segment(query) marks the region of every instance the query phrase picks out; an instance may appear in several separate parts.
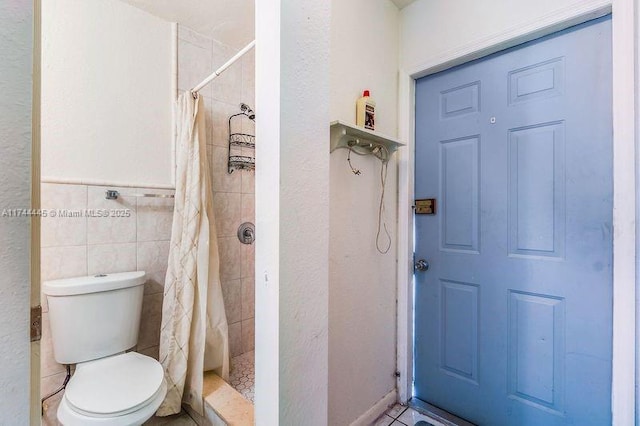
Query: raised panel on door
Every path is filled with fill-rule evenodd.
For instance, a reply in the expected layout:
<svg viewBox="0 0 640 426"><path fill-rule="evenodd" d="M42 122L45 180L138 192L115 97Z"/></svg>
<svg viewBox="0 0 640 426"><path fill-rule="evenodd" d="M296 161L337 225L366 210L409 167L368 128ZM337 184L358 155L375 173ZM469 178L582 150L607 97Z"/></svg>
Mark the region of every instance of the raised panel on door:
<svg viewBox="0 0 640 426"><path fill-rule="evenodd" d="M543 123L510 130L508 135L509 151L509 254L515 256L546 256L558 258L564 258L565 231L565 197L564 122Z"/></svg>
<svg viewBox="0 0 640 426"><path fill-rule="evenodd" d="M470 252L477 253L479 248L479 149L480 139L478 135L440 142L440 188L439 192L441 203L440 215L441 219L440 228L441 250Z"/></svg>
<svg viewBox="0 0 640 426"><path fill-rule="evenodd" d="M478 286L473 284L441 280L441 298L442 302L440 323L441 327L440 334L441 359L440 364L442 370L456 378L477 384L478 376Z"/></svg>

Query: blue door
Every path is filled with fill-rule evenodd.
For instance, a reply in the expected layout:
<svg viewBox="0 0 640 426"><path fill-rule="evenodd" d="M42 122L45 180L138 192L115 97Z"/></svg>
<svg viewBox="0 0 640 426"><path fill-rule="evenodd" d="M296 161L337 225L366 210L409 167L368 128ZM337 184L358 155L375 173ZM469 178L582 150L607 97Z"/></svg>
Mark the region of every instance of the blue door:
<svg viewBox="0 0 640 426"><path fill-rule="evenodd" d="M426 259L431 268L415 274L415 397L479 425L606 425L611 423L612 293L612 132L611 99L611 19L606 17L416 81L416 199L437 199L435 215L416 214L415 260Z"/></svg>

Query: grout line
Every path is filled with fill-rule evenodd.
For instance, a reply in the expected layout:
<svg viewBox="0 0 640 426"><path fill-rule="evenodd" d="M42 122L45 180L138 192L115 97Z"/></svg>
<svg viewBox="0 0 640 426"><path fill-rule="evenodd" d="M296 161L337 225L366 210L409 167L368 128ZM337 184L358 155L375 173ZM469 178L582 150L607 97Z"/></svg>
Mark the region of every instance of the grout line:
<svg viewBox="0 0 640 426"><path fill-rule="evenodd" d="M44 376L41 376L41 379L51 378L50 377L61 375L60 376L66 375L66 372L63 366L63 370L60 371L55 373ZM63 364L58 364L61 365Z"/></svg>
<svg viewBox="0 0 640 426"><path fill-rule="evenodd" d="M87 244L74 244L70 245L62 245L48 246L44 246L40 248L44 249L63 248L84 247L88 245Z"/></svg>
<svg viewBox="0 0 640 426"><path fill-rule="evenodd" d="M97 246L114 245L118 245L133 244L137 246L137 242L135 241L130 241L128 242L112 242L96 243L86 244L87 247L92 246ZM155 241L142 241L145 242L157 242ZM64 247L75 247L73 246L61 246Z"/></svg>
<svg viewBox="0 0 640 426"><path fill-rule="evenodd" d="M395 421L395 419L387 414L383 415L388 419L392 420L387 424L387 426L391 426Z"/></svg>
<svg viewBox="0 0 640 426"><path fill-rule="evenodd" d="M179 40L192 46L207 51L208 49L197 44L193 42L180 37L179 38L178 36ZM195 33L199 35L201 34L197 33Z"/></svg>
<svg viewBox="0 0 640 426"><path fill-rule="evenodd" d="M407 406L405 406L405 408L399 412L399 413L395 418L396 420L410 408Z"/></svg>
<svg viewBox="0 0 640 426"><path fill-rule="evenodd" d="M85 256L85 271L86 275L89 275L89 230L88 225L89 223L88 218L85 218L86 222L86 233ZM89 185L86 185L86 197L87 195L86 203L86 207L88 210L89 206Z"/></svg>

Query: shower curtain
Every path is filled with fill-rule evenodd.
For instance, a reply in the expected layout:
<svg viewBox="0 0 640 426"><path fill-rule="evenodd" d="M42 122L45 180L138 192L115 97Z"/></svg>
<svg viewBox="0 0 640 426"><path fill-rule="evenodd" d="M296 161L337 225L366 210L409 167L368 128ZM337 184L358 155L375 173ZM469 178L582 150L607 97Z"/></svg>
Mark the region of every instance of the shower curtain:
<svg viewBox="0 0 640 426"><path fill-rule="evenodd" d="M177 158L175 202L168 267L165 282L160 344L160 361L164 369L168 389L167 396L157 412L160 417L180 412L182 402L187 404L203 416L203 371L215 370L224 380L228 380L229 366L229 352L228 329L219 274L219 257L216 230L212 204L212 194L206 148L204 105L200 96L195 99L189 91L179 95L175 109L177 128Z"/></svg>

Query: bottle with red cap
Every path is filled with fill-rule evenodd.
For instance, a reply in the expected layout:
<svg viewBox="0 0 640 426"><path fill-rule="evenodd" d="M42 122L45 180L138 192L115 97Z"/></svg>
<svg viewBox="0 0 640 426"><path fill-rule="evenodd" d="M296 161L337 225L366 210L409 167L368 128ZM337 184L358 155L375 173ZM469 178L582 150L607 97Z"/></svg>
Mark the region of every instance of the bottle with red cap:
<svg viewBox="0 0 640 426"><path fill-rule="evenodd" d="M356 125L364 128L370 130L375 130L375 101L371 98L369 90L364 90L362 97L357 100L356 109Z"/></svg>

